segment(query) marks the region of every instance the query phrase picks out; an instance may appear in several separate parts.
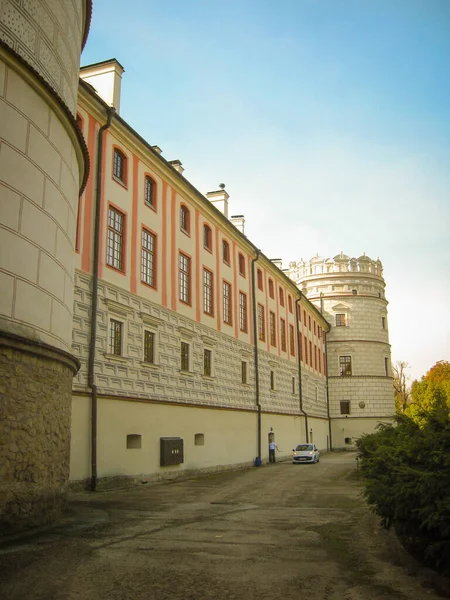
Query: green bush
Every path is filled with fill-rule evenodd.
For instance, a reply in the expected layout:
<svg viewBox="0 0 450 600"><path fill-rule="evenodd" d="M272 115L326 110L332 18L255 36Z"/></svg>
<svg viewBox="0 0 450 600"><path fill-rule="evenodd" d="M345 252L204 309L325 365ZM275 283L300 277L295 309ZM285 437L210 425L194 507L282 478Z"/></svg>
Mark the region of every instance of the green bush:
<svg viewBox="0 0 450 600"><path fill-rule="evenodd" d="M364 496L385 527L393 527L407 548L427 564L450 574L450 417L445 395L436 392L432 405L425 410L416 410L413 416L401 415L393 426L380 426L376 433L363 436L357 442L359 464L364 486Z"/></svg>

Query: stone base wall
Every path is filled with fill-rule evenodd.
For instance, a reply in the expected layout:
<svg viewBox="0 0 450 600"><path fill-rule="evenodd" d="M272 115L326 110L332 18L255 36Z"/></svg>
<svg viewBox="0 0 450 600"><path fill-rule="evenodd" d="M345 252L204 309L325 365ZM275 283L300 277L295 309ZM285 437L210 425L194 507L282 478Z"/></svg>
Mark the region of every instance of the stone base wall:
<svg viewBox="0 0 450 600"><path fill-rule="evenodd" d="M59 516L64 506L69 475L71 404L71 388L73 376L77 369L76 361L68 354L56 351L49 346L0 332L0 534L10 533L48 523Z"/></svg>

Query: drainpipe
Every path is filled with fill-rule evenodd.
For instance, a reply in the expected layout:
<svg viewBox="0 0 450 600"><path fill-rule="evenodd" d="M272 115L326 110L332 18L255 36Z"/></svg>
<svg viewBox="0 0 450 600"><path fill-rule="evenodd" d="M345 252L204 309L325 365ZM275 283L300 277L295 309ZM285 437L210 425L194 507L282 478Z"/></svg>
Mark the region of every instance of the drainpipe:
<svg viewBox="0 0 450 600"><path fill-rule="evenodd" d="M255 264L260 255L260 250L256 248L256 256L252 259L251 268L252 294L253 320L254 342L255 377L255 388L257 412L257 457L261 459L261 408L259 390L259 373L258 350L258 341L257 318L256 296L255 285Z"/></svg>
<svg viewBox="0 0 450 600"><path fill-rule="evenodd" d="M299 388L299 404L300 410L303 414L305 418L306 443L309 442L308 421L308 416L303 407L302 385L301 362L301 351L300 334L299 311L299 305L301 298L301 291L300 293L300 297L295 300L296 327L297 329L297 346L298 366Z"/></svg>
<svg viewBox="0 0 450 600"><path fill-rule="evenodd" d="M94 242L92 268L93 275L92 286L91 323L88 365L88 385L91 390L91 480L90 487L91 491L96 491L97 475L97 387L95 383L95 375L94 371L97 323L98 291L98 276L100 224L101 217L100 213L102 190L103 134L110 127L113 114L116 111L112 108L107 108L107 122L100 128L98 133L97 154L96 177L95 211L94 220Z"/></svg>
<svg viewBox="0 0 450 600"><path fill-rule="evenodd" d="M326 334L323 330L323 336L325 351L325 356L326 364L325 362L326 370L325 368L326 380L326 391L327 413L328 421L329 435L330 447L330 451L332 451L332 443L331 420L330 416L329 395L329 387L328 368L328 364L326 340Z"/></svg>

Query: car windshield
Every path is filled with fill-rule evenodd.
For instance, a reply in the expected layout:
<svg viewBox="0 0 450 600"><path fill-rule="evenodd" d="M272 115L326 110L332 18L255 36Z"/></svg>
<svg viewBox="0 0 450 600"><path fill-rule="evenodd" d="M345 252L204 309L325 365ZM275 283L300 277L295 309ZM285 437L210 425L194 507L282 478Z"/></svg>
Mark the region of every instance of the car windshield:
<svg viewBox="0 0 450 600"><path fill-rule="evenodd" d="M313 446L310 444L301 444L296 447L296 451L311 451L313 450Z"/></svg>

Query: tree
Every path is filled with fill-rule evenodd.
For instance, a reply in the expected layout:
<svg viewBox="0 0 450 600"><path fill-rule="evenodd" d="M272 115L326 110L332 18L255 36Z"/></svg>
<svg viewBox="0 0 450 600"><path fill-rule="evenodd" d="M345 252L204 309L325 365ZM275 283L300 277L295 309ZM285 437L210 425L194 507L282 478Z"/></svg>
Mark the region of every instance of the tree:
<svg viewBox="0 0 450 600"><path fill-rule="evenodd" d="M450 363L446 361L438 361L422 378L420 381L414 381L411 388L411 401L405 411L408 416L421 425L426 419L428 414L433 408L438 401L447 405L448 411L450 411Z"/></svg>
<svg viewBox="0 0 450 600"><path fill-rule="evenodd" d="M406 373L406 369L409 368L409 363L402 361L397 361L393 366L393 372L395 396L395 401L397 413L404 413L410 400L410 388L408 384L409 377Z"/></svg>

